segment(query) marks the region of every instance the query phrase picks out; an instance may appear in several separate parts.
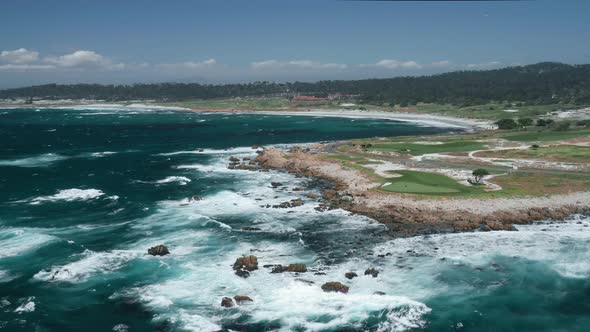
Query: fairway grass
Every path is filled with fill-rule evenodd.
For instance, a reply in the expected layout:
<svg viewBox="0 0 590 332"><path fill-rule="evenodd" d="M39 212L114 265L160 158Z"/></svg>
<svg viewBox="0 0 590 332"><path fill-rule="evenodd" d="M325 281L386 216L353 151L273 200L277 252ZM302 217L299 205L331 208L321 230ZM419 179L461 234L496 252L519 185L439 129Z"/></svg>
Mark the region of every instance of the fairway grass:
<svg viewBox="0 0 590 332"><path fill-rule="evenodd" d="M382 190L393 192L415 194L439 195L444 194L475 194L483 192L483 188L474 187L462 185L452 178L439 174L407 170L400 170L394 172L403 176L399 177L386 179L391 184L381 187Z"/></svg>

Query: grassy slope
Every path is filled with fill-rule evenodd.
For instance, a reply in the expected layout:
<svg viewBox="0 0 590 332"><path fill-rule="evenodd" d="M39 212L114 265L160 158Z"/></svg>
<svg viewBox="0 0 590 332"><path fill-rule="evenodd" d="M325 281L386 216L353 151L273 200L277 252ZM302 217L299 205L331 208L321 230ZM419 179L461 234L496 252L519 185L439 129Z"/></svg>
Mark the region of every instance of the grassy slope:
<svg viewBox="0 0 590 332"><path fill-rule="evenodd" d="M510 134L505 135L504 138L514 141L533 142L542 142L564 140L576 138L581 137L586 137L590 136L590 129L583 129L579 130L569 130L565 131L549 130L543 130L524 132L519 133L514 135Z"/></svg>
<svg viewBox="0 0 590 332"><path fill-rule="evenodd" d="M590 147L586 147L569 145L555 145L557 146L540 147L536 149L530 148L526 150L519 149L511 150L493 151L480 153L476 155L482 157L503 158L509 158L542 159L551 161L566 162L573 162L590 163Z"/></svg>

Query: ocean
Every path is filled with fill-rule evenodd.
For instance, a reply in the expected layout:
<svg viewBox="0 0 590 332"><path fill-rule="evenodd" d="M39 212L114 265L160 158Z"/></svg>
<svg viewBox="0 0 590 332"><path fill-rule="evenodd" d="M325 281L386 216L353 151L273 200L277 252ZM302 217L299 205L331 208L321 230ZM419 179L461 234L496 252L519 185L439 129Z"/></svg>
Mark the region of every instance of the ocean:
<svg viewBox="0 0 590 332"><path fill-rule="evenodd" d="M229 157L256 157L255 145L286 147L291 145L356 138L445 133L452 129L386 120L243 114L200 114L163 109L57 108L0 109L0 331L455 331L587 331L590 324L590 218L575 215L565 222L544 222L519 227L517 232L504 231L432 235L400 239L387 238L385 227L371 219L339 210L316 212L318 201L307 197L330 184L277 171L263 172L227 169ZM260 268L244 279L235 275L231 265L242 255L257 255ZM272 264L306 263L308 273L270 273ZM351 287L348 294L322 292L321 284L336 280ZM223 297L250 296L254 302L227 309L220 305ZM148 248L161 244L167 245L172 254L157 258L146 253ZM299 197L305 205L284 209L266 208ZM376 278L363 272L370 267L380 271ZM359 275L350 281L343 276L348 271ZM241 231L241 227L258 227L260 231ZM194 194L203 197L199 202L189 200Z"/></svg>

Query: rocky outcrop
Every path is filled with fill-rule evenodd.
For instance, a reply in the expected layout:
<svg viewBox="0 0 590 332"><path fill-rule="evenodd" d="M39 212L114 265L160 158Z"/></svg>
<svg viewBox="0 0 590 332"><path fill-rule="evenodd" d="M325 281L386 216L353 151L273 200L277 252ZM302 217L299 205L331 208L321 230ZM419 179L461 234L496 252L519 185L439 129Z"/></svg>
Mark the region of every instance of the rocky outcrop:
<svg viewBox="0 0 590 332"><path fill-rule="evenodd" d="M221 306L224 307L229 308L234 307L234 301L229 297L224 297L221 302Z"/></svg>
<svg viewBox="0 0 590 332"><path fill-rule="evenodd" d="M168 249L165 245L158 245L148 249L148 254L155 256L164 256L170 254L169 250Z"/></svg>
<svg viewBox="0 0 590 332"><path fill-rule="evenodd" d="M286 266L281 265L277 265L272 269L271 273L275 273L290 272L304 273L307 272L307 268L305 264L290 264Z"/></svg>
<svg viewBox="0 0 590 332"><path fill-rule="evenodd" d="M357 273L353 272L347 272L346 274L345 272L345 277L348 279L352 279L356 277L358 277Z"/></svg>
<svg viewBox="0 0 590 332"><path fill-rule="evenodd" d="M348 293L349 289L349 287L339 282L325 282L321 287L324 292L335 292Z"/></svg>
<svg viewBox="0 0 590 332"><path fill-rule="evenodd" d="M233 265L233 269L235 270L235 274L241 277L247 278L250 274L250 272L258 269L258 262L256 256L250 255L251 256L246 256L238 258Z"/></svg>
<svg viewBox="0 0 590 332"><path fill-rule="evenodd" d="M296 198L298 199L294 199L287 202L283 202L277 205L274 205L271 207L276 208L291 208L301 206L305 204L301 198Z"/></svg>
<svg viewBox="0 0 590 332"><path fill-rule="evenodd" d="M380 272L373 268L369 268L365 270L364 275L370 275L374 278L376 278Z"/></svg>
<svg viewBox="0 0 590 332"><path fill-rule="evenodd" d="M253 301L250 297L242 295L237 295L233 297L235 301L238 305L244 304L249 302L253 302Z"/></svg>
<svg viewBox="0 0 590 332"><path fill-rule="evenodd" d="M388 193L372 190L378 184L361 172L344 168L338 162L326 160L321 154L306 153L304 149L294 148L287 153L271 147L260 152L255 160L261 167L269 169L282 169L299 176L315 177L330 181L333 187L322 192L324 202L314 209L323 212L335 208L340 208L356 214L365 215L386 225L390 236L401 237L428 234L472 231L501 230L515 230L514 225L544 220L563 220L574 214L590 214L590 202L579 197L587 197L588 193L576 193L546 197L526 197L509 199L510 209L505 204L506 199L465 199L459 198L446 200L419 200L407 195ZM291 207L288 201L273 207L284 208ZM558 200L554 203L550 202L552 197Z"/></svg>

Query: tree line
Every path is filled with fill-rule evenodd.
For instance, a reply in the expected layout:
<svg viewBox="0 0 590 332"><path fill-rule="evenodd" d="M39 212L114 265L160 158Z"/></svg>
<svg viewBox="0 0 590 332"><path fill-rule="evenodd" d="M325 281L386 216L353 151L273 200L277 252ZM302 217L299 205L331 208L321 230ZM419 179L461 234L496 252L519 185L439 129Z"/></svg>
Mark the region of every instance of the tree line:
<svg viewBox="0 0 590 332"><path fill-rule="evenodd" d="M552 62L545 62L532 65L511 67L484 71L460 71L428 76L354 80L327 80L310 83L301 82L278 83L269 81L238 84L226 84L170 83L119 85L77 84L68 85L50 84L19 88L0 90L0 99L29 98L58 99L98 99L111 101L151 99L173 101L222 98L268 96L283 96L287 97L302 94L323 97L336 94L351 96L360 101L370 103L408 105L419 103L441 103L465 106L478 105L492 102L517 101L535 105L563 103L572 104L590 104L590 65L570 65Z"/></svg>

